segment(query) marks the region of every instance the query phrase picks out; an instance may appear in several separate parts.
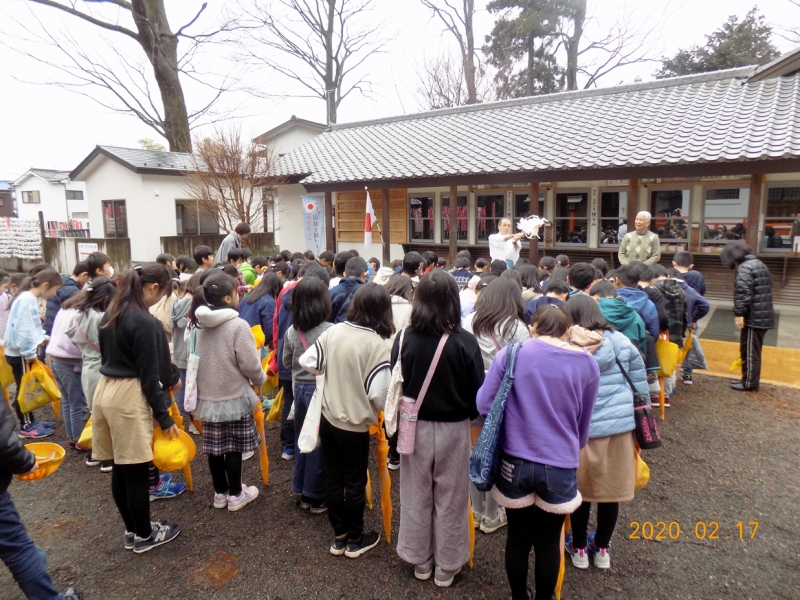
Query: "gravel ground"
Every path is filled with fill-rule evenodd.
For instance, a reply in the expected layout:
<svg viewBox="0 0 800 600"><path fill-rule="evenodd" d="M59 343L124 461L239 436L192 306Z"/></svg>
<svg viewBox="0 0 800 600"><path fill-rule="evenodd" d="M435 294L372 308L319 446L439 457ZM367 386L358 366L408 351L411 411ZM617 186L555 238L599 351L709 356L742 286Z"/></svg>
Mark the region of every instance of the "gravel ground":
<svg viewBox="0 0 800 600"><path fill-rule="evenodd" d="M290 490L292 464L279 459L278 427L268 425L271 484L252 505L237 514L211 508L212 486L202 454L192 465L196 492L153 504L153 516L180 522L184 530L175 542L140 556L122 549L122 525L110 496L110 478L70 454L55 475L38 482L13 482L10 491L34 540L47 552L51 574L59 587L76 586L90 599L297 598L509 598L503 560L505 530L490 536L477 533L475 567L456 577L454 587L444 590L414 579L412 571L386 542L359 560L332 557L327 551L333 534L325 517L315 517L298 509ZM623 504L613 544L611 570L578 571L568 563L562 598L754 598L800 598L799 552L796 537L800 520L800 462L796 459L800 441L800 390L764 385L757 395L730 392L727 380L695 374L695 385L680 388L662 425L663 448L644 453L652 471L651 483L630 503ZM0 599L7 600L23 598L5 568L0 565ZM261 482L257 459L245 463L245 482ZM375 511L366 515L367 526L381 530L378 492ZM654 537L663 530L663 540L629 539L637 521L646 536ZM395 537L400 523L396 481L393 485ZM675 521L681 533L673 540L665 526ZM61 425L52 441L65 443ZM759 522L753 539L749 522ZM744 539L739 539L738 521L743 523Z"/></svg>

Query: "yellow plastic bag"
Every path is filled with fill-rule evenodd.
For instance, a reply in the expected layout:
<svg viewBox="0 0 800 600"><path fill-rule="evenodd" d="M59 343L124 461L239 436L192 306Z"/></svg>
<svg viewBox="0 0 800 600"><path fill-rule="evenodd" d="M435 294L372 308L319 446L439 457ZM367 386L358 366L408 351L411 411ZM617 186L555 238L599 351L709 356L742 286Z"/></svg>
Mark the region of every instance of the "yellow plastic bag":
<svg viewBox="0 0 800 600"><path fill-rule="evenodd" d="M60 400L61 396L59 389L49 373L45 365L36 359L32 366L23 375L21 382L22 393L18 395L19 406L22 413L28 413L34 410L42 407L55 400Z"/></svg>
<svg viewBox="0 0 800 600"><path fill-rule="evenodd" d="M272 392L279 384L278 372L272 373L269 369L269 364L275 354L275 350L272 350L262 361L262 368L267 375L267 380L261 387L261 394L266 395Z"/></svg>
<svg viewBox="0 0 800 600"><path fill-rule="evenodd" d="M265 342L265 335L262 328L260 324L258 324L251 327L251 331L255 339L256 344L256 348L259 350L264 346Z"/></svg>
<svg viewBox="0 0 800 600"><path fill-rule="evenodd" d="M684 340L684 345L679 354L678 361L679 363L683 363L692 347L694 342L693 336L694 334L693 330L690 329L687 337L685 341Z"/></svg>
<svg viewBox="0 0 800 600"><path fill-rule="evenodd" d="M731 366L730 369L732 371L741 371L742 367L742 359L740 354L734 361Z"/></svg>
<svg viewBox="0 0 800 600"><path fill-rule="evenodd" d="M0 385L2 388L6 388L10 385L15 382L12 369L10 365L6 361L2 347L0 347Z"/></svg>
<svg viewBox="0 0 800 600"><path fill-rule="evenodd" d="M77 441L77 444L85 448L92 449L92 421L90 416L84 428Z"/></svg>
<svg viewBox="0 0 800 600"><path fill-rule="evenodd" d="M278 393L268 413L266 418L266 422L281 422L282 410L284 399L283 389L281 388Z"/></svg>
<svg viewBox="0 0 800 600"><path fill-rule="evenodd" d="M659 375L665 378L672 376L677 366L680 350L677 344L671 342L664 337L659 337L656 341L656 351L660 366Z"/></svg>
<svg viewBox="0 0 800 600"><path fill-rule="evenodd" d="M635 470L635 490L639 490L645 487L649 481L650 477L650 471L648 466L645 461L641 457L640 452L636 449L635 454L636 467Z"/></svg>

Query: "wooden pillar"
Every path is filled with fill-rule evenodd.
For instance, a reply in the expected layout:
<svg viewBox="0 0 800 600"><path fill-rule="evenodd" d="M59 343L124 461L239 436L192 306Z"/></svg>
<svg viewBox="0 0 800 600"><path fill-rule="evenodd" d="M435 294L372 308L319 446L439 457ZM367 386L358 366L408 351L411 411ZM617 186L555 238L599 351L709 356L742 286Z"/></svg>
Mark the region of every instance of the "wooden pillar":
<svg viewBox="0 0 800 600"><path fill-rule="evenodd" d="M745 240L748 246L757 254L759 250L758 242L759 226L759 216L762 192L763 174L755 174L751 176L750 184L749 201L747 216L747 227L745 236Z"/></svg>
<svg viewBox="0 0 800 600"><path fill-rule="evenodd" d="M332 193L333 192L327 191L324 194L324 224L326 237L326 241L325 245L326 249L331 251L335 254L337 251L335 243L335 239L333 225L333 216Z"/></svg>
<svg viewBox="0 0 800 600"><path fill-rule="evenodd" d="M390 214L390 196L389 189L382 189L381 192L382 196L381 213L381 227L383 242L382 264L387 267L391 261L390 256L391 229Z"/></svg>
<svg viewBox="0 0 800 600"><path fill-rule="evenodd" d="M627 232L631 232L635 230L635 218L639 211L639 179L629 179L627 198L626 219L627 217Z"/></svg>
<svg viewBox="0 0 800 600"><path fill-rule="evenodd" d="M539 182L532 182L530 185L530 193L529 198L530 202L529 207L529 214L535 214L541 217L543 215L538 215L538 211L540 187ZM539 240L537 236L529 240L529 260L531 264L538 267L538 246Z"/></svg>
<svg viewBox="0 0 800 600"><path fill-rule="evenodd" d="M457 205L458 191L457 186L450 186L449 199L449 254L450 266L452 269L457 254L458 234L457 211Z"/></svg>

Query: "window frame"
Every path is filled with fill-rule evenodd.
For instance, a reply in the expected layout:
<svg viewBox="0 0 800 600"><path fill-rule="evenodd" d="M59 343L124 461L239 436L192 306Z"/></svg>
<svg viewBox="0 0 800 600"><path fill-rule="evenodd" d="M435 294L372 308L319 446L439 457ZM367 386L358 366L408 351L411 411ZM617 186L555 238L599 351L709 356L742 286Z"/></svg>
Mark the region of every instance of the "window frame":
<svg viewBox="0 0 800 600"><path fill-rule="evenodd" d="M620 208L625 207L627 210L627 199L628 191L627 187L619 186L614 186L610 187L606 186L598 189L598 204L597 227L597 240L598 248L608 249L619 248L621 241L618 234L619 228L623 221L628 221L628 231L632 231L630 228L631 220L629 217L623 218L618 217L617 236L617 242L614 244L603 243L602 238L603 229L602 224L604 220L610 220L610 218L606 218L602 216L603 200L603 194L610 193L624 194L625 197L624 202L621 197L619 201L618 214Z"/></svg>
<svg viewBox="0 0 800 600"><path fill-rule="evenodd" d="M449 223L444 214L445 200L449 209L449 201L450 195L449 191L439 192L439 208L441 216L440 231L439 231L441 243L449 243ZM467 244L469 239L469 200L470 192L466 190L462 192L460 189L457 193L457 209L459 207L458 200L464 198L465 201L463 206L466 210L466 216L459 219L457 216L457 221L466 218L467 226L465 230L458 229L458 243ZM446 222L448 224L446 230Z"/></svg>
<svg viewBox="0 0 800 600"><path fill-rule="evenodd" d="M22 204L41 204L41 195L39 190L23 190L22 193ZM26 200L26 198L31 198L34 193L36 200Z"/></svg>
<svg viewBox="0 0 800 600"><path fill-rule="evenodd" d="M213 225L214 231L203 230L204 219L200 214L197 208L195 212L194 217L197 233L184 233L178 230L177 223L178 219L177 214L178 206L183 204L185 213L190 219L192 215L192 210L188 205L189 203L193 203L197 204L198 200L188 199L175 199L176 215L176 229L177 235L213 235L219 233L219 226L215 221ZM212 221L205 221L205 225L209 225ZM183 229L186 229L184 225Z"/></svg>
<svg viewBox="0 0 800 600"><path fill-rule="evenodd" d="M688 191L689 194L686 211L682 211L681 219L685 220L687 234L685 238L669 238L659 237L662 247L666 244L677 245L685 244L687 250L689 246L691 235L691 208L694 200L693 195L693 184L669 184L649 184L646 188L648 192L648 211L651 215L650 231L654 233L658 234L658 216L653 209L653 199L652 194L656 192L673 191ZM636 215L628 217L629 225L629 231L631 231L632 219L635 220ZM666 222L666 218L660 219Z"/></svg>
<svg viewBox="0 0 800 600"><path fill-rule="evenodd" d="M488 245L489 242L488 237L493 234L498 232L498 227L501 220L507 218L507 206L509 189L482 189L473 191L475 198L473 218L475 219L475 243ZM478 200L482 196L502 196L503 208L499 216L491 217L488 216L482 217L478 214L479 206ZM486 237L482 239L480 235L479 223L482 218L487 221L487 226L492 221L494 225L485 229L487 232ZM513 193L512 195L512 203L513 201Z"/></svg>
<svg viewBox="0 0 800 600"><path fill-rule="evenodd" d="M736 189L740 191L740 200L742 190L747 190L747 203L745 207L745 214L742 218L742 221L747 221L747 213L749 205L749 194L750 190L749 183L737 183L731 184L715 183L713 184L703 185L702 198L702 217L698 234L699 238L699 246L701 250L705 247L717 247L725 244L730 240L705 239L704 235L707 220L706 213L707 203L709 199L707 197L707 192L713 190Z"/></svg>
<svg viewBox="0 0 800 600"><path fill-rule="evenodd" d="M65 190L66 200L81 201L85 199L84 194L82 190ZM71 193L73 196L79 193L80 197L70 197Z"/></svg>
<svg viewBox="0 0 800 600"><path fill-rule="evenodd" d="M791 225L788 243L788 246L780 248L766 248L763 246L764 242L764 233L763 229L770 225L770 219L774 220L784 220L791 217L771 217L768 215L769 203L769 193L771 189L778 188L800 188L800 180L791 180L787 181L779 181L765 182L764 190L763 205L764 209L763 216L763 227L759 234L759 248L755 251L759 253L782 254L792 252Z"/></svg>
<svg viewBox="0 0 800 600"><path fill-rule="evenodd" d="M110 199L101 201L101 206L104 234L105 238L124 239L129 237L127 217L127 207L125 199ZM113 235L109 235L108 224L108 220L105 212L106 204L111 206L114 222L114 231ZM117 235L118 227L117 225L118 221L122 221L124 225L124 236ZM119 218L117 207L123 206L123 219Z"/></svg>
<svg viewBox="0 0 800 600"><path fill-rule="evenodd" d="M591 219L591 200L592 192L591 188L555 188L553 191L553 206L552 231L553 246L584 248L588 247L589 237L589 230ZM582 217L558 217L558 195L570 195L572 194L586 194L586 215ZM557 241L559 221L568 221L570 220L577 221L584 220L586 224L587 239L581 243L572 243L568 241Z"/></svg>
<svg viewBox="0 0 800 600"><path fill-rule="evenodd" d="M407 193L407 199L408 239L410 243L421 242L434 242L436 231L436 192L432 191L421 190L411 193ZM430 199L431 217L423 215L419 217L413 217L411 211L414 210L412 200L421 198ZM412 222L418 218L422 220L422 233L424 234L426 222L429 222L429 237L412 237L417 228L412 226Z"/></svg>

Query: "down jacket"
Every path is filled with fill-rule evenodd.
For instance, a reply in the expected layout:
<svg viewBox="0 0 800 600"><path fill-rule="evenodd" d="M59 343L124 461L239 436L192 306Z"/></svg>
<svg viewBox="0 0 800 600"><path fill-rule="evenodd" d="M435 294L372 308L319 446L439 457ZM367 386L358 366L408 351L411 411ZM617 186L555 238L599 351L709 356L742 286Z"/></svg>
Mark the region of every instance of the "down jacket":
<svg viewBox="0 0 800 600"><path fill-rule="evenodd" d="M774 329L774 315L772 295L772 279L769 271L765 264L752 255L745 255L743 262L736 268L734 298L734 314L745 318L745 326L758 329Z"/></svg>
<svg viewBox="0 0 800 600"><path fill-rule="evenodd" d="M604 331L602 344L592 353L600 370L600 379L598 393L592 414L588 438L600 438L635 430L635 426L632 391L614 358L617 357L639 393L645 396L649 396L646 372L644 362L638 350L626 336L616 331Z"/></svg>
<svg viewBox="0 0 800 600"><path fill-rule="evenodd" d="M17 420L8 403L3 400L0 404L0 493L5 492L10 484L13 474L23 474L29 472L35 464L35 455L24 446L17 433Z"/></svg>

